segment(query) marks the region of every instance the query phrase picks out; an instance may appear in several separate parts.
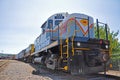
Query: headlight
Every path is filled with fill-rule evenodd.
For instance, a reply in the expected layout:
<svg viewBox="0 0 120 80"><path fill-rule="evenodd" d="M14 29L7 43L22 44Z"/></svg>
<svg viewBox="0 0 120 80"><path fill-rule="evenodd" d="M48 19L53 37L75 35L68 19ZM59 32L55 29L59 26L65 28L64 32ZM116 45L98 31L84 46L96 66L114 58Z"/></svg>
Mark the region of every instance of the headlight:
<svg viewBox="0 0 120 80"><path fill-rule="evenodd" d="M105 48L108 49L108 45L105 45Z"/></svg>
<svg viewBox="0 0 120 80"><path fill-rule="evenodd" d="M80 46L81 45L80 42L77 42L77 46Z"/></svg>

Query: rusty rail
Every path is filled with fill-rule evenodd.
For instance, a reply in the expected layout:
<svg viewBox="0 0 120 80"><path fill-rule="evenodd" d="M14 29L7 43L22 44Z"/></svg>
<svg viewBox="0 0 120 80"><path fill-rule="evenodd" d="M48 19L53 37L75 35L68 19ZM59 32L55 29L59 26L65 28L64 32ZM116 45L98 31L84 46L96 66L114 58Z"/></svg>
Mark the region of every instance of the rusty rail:
<svg viewBox="0 0 120 80"><path fill-rule="evenodd" d="M4 69L2 68L6 68L4 67L8 64L9 60L0 60L0 71Z"/></svg>

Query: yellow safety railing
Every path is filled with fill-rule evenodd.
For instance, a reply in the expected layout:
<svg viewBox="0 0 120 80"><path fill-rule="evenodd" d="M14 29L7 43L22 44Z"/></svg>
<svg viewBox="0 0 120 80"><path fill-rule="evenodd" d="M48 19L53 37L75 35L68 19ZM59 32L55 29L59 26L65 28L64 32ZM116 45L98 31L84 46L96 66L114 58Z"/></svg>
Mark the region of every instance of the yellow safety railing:
<svg viewBox="0 0 120 80"><path fill-rule="evenodd" d="M72 56L74 56L74 38L76 34L76 32L80 32L80 30L75 30L72 38Z"/></svg>
<svg viewBox="0 0 120 80"><path fill-rule="evenodd" d="M61 60L63 58L62 53L62 38L60 36L60 48Z"/></svg>
<svg viewBox="0 0 120 80"><path fill-rule="evenodd" d="M66 50L67 55L67 59L69 56L68 50L69 51L68 41L69 42L67 37L66 41L67 45L66 48L67 46L67 52Z"/></svg>

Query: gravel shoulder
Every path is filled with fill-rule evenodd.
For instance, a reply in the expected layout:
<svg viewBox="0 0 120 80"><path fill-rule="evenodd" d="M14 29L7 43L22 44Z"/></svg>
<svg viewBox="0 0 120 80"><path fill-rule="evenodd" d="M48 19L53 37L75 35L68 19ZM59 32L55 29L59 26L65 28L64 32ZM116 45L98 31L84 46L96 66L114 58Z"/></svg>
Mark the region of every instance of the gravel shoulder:
<svg viewBox="0 0 120 80"><path fill-rule="evenodd" d="M36 65L28 63L26 63L19 61L14 60L10 60L9 63L4 70L0 72L0 80L87 80L79 76L73 76L68 73L67 73L60 71L55 71L48 69L42 67L42 69L40 65ZM36 74L31 74L34 73Z"/></svg>
<svg viewBox="0 0 120 80"><path fill-rule="evenodd" d="M9 65L2 71L0 73L0 80L52 80L52 79L46 76L34 75L32 73L33 70L35 70L33 67L28 64L27 64L23 62L12 60L10 62L9 60Z"/></svg>
<svg viewBox="0 0 120 80"><path fill-rule="evenodd" d="M4 60L0 59L0 72L4 70L7 65L9 64L9 60Z"/></svg>

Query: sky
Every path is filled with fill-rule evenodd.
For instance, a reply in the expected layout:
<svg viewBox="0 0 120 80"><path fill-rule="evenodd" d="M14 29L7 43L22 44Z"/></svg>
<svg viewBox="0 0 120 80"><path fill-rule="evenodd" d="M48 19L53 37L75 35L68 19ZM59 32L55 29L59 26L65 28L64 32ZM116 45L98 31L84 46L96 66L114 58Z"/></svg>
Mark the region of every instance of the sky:
<svg viewBox="0 0 120 80"><path fill-rule="evenodd" d="M89 15L93 17L94 18L94 22L97 18L100 21L108 24L110 28L110 30L115 32L118 30L120 31L120 0L0 0L0 53L5 53L16 54L18 53L29 46L29 44L33 43L37 36L39 36L41 32L41 25L52 15L56 13L62 12L75 13L81 13ZM118 38L120 42L120 32L119 34Z"/></svg>

